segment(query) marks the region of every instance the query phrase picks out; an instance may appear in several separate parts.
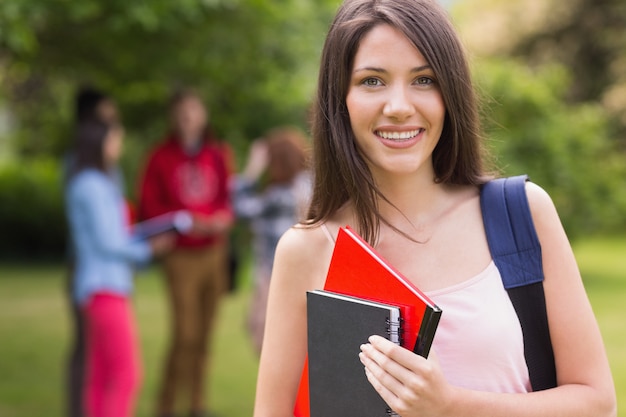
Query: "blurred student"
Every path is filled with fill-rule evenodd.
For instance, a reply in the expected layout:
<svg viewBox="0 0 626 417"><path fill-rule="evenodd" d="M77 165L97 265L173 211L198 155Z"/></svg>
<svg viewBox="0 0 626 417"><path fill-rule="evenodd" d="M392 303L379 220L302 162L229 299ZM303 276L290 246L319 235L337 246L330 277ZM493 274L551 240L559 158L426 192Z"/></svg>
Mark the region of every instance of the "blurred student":
<svg viewBox="0 0 626 417"><path fill-rule="evenodd" d="M254 274L254 289L251 307L248 318L248 326L255 349L260 352L263 336L267 299L275 249L281 235L294 224L304 220L311 192L311 182L307 164L307 139L300 130L292 127L279 127L269 131L264 138L258 139L251 146L245 168L234 182L233 206L237 217L249 221L253 236Z"/></svg>
<svg viewBox="0 0 626 417"><path fill-rule="evenodd" d="M163 263L172 318L172 338L164 367L157 405L158 416L173 416L180 398L188 404L190 416L203 416L207 412L205 376L208 370L208 351L211 345L211 337L219 300L226 287L228 236L233 220L228 186L229 176L229 162L224 146L210 133L207 110L199 96L193 91L186 90L175 93L170 102L171 129L164 140L150 154L140 187L139 216L145 220L167 212L184 209L193 215L194 226L189 234L180 236L174 250L164 258Z"/></svg>
<svg viewBox="0 0 626 417"><path fill-rule="evenodd" d="M71 307L71 315L73 336L71 340L70 350L67 365L67 412L69 417L80 417L84 416L82 388L84 383L85 363L85 343L83 325L82 309L73 300L72 295L74 284L74 255L70 247L68 251L68 269L67 292ZM74 112L75 116L74 127L88 121L98 120L108 123L119 123L119 113L116 103L109 95L98 89L87 86L83 86L78 89L75 98L75 105ZM63 160L64 182L67 183L67 179L75 163L74 147L73 145L65 155ZM116 165L108 168L106 173L121 191L124 187L124 181L121 169Z"/></svg>
<svg viewBox="0 0 626 417"><path fill-rule="evenodd" d="M117 163L122 151L123 129L118 125L92 119L80 123L77 128L74 153L74 160L66 188L66 208L70 229L74 262L74 284L72 290L73 300L81 310L86 342L86 371L84 383L84 402L85 412L88 417L129 417L133 415L136 395L140 384L140 360L134 316L129 298L133 287L133 265L148 262L153 256L165 253L173 244L173 236L164 233L147 241L134 240L130 234L124 197L115 181L111 178L110 171Z"/></svg>

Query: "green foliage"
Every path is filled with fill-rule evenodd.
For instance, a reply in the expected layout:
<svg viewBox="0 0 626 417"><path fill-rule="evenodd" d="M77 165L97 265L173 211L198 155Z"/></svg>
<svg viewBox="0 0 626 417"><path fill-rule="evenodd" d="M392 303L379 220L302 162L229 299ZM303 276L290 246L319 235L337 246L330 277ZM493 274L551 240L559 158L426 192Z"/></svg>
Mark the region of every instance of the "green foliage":
<svg viewBox="0 0 626 417"><path fill-rule="evenodd" d="M0 166L0 228L2 235L0 242L0 258L5 260L10 259L22 259L61 258L65 252L66 223L64 213L60 178L58 164L53 161L41 158L17 163L13 163Z"/></svg>
<svg viewBox="0 0 626 417"><path fill-rule="evenodd" d="M58 163L46 158L61 158L71 138L74 93L78 84L91 83L109 92L119 103L127 131L126 150L122 163L131 197L148 148L162 137L168 125L165 104L172 89L178 86L194 86L205 98L211 110L212 123L219 136L231 143L237 155L243 156L249 142L269 128L281 124L294 124L305 128L316 79L319 53L327 28L340 0L287 0L280 2L261 0L22 0L0 2L0 101L10 112L16 128L9 135L19 160L0 170L0 229L6 237L0 247L0 254L62 253L64 230ZM566 99L574 83L565 67L545 66L532 70L512 61L492 60L475 68L486 99L485 120L488 136L505 174L529 173L534 181L548 190L554 200L570 235L599 231L625 230L626 219L626 157L614 148L608 117L597 104L568 104Z"/></svg>
<svg viewBox="0 0 626 417"><path fill-rule="evenodd" d="M59 156L67 145L72 115L72 94L79 83L92 83L110 92L119 101L130 136L145 147L162 137L166 124L165 103L172 89L178 86L194 86L205 96L211 108L213 124L219 135L234 143L236 149L241 149L251 140L277 124L295 124L306 127L307 111L315 82L319 50L337 1L293 0L278 3L254 0L200 0L168 1L85 0L78 2L63 0L23 0L0 3L0 49L4 49L0 69L0 78L12 110L17 117L19 128L14 142L20 154L27 155L51 153Z"/></svg>
<svg viewBox="0 0 626 417"><path fill-rule="evenodd" d="M563 98L569 86L569 77L565 68L556 65L532 70L514 61L493 60L485 61L475 69L485 95L485 123L490 145L497 156L505 174L509 175L523 173L529 174L532 180L546 189L552 196L570 235L602 231L624 230L626 214L626 198L624 194L625 167L623 154L617 151L610 137L609 120L599 105L589 103L583 104L567 104Z"/></svg>
<svg viewBox="0 0 626 417"><path fill-rule="evenodd" d="M253 0L163 0L136 1L118 0L22 0L0 2L0 99L11 114L15 128L0 139L11 146L19 161L1 170L0 201L1 229L5 238L0 247L0 254L30 256L41 254L56 256L62 252L63 223L60 186L55 182L55 162L40 163L40 157L60 159L71 142L75 91L80 84L92 84L110 93L119 104L127 132L124 158L121 162L131 198L148 149L166 133L167 125L166 102L173 89L181 86L197 88L210 108L212 123L218 135L232 144L236 154L244 155L248 142L276 125L293 124L304 128L316 78L319 50L338 0L291 0L280 2Z"/></svg>
<svg viewBox="0 0 626 417"><path fill-rule="evenodd" d="M472 51L481 55L514 57L529 66L536 68L557 63L566 67L575 81L568 85L563 98L572 103L596 102L601 104L611 119L616 133L610 138L626 150L626 59L626 38L624 30L626 23L626 2L622 0L581 0L565 2L558 0L474 0L470 2L455 1L453 9Z"/></svg>

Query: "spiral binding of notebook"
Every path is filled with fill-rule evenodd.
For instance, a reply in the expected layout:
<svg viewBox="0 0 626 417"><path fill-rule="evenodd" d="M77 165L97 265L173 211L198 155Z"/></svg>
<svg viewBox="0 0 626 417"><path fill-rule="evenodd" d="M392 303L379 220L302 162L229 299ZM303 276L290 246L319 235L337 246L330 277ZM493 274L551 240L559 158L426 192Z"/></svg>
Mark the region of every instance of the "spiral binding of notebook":
<svg viewBox="0 0 626 417"><path fill-rule="evenodd" d="M402 343L402 325L403 319L398 317L398 321L393 321L387 318L386 322L388 329L389 340L399 345ZM391 409L392 408L387 408L386 413L389 416L394 417L394 416L398 417L400 416Z"/></svg>
<svg viewBox="0 0 626 417"><path fill-rule="evenodd" d="M403 319L400 317L398 317L398 320L393 321L389 319L386 319L387 331L388 336L389 334L389 340L396 344L401 345L403 340L403 336L402 327Z"/></svg>

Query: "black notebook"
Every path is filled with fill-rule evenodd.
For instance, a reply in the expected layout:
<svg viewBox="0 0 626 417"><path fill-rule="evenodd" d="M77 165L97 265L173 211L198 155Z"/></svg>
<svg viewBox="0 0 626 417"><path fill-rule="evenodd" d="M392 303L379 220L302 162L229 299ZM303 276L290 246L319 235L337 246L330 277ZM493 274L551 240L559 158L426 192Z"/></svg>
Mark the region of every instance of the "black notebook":
<svg viewBox="0 0 626 417"><path fill-rule="evenodd" d="M380 335L400 345L401 323L399 307L322 290L307 291L308 360L309 374L310 417L344 417L348 416L371 417L383 417L396 414L391 412L388 406L367 380L363 365L359 359L360 345L367 342L370 335Z"/></svg>

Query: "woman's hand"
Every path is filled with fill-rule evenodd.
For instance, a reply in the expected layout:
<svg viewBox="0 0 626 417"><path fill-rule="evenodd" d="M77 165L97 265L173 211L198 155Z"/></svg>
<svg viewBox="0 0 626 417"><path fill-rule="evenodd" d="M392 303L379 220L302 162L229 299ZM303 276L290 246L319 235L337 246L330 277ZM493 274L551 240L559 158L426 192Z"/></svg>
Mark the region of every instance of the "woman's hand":
<svg viewBox="0 0 626 417"><path fill-rule="evenodd" d="M403 417L410 417L414 416L425 417L446 415L454 390L446 381L436 359L432 353L428 360L379 336L370 336L369 343L361 346L360 360L364 365L368 380L389 406L397 413Z"/></svg>
<svg viewBox="0 0 626 417"><path fill-rule="evenodd" d="M198 237L211 236L226 235L231 230L233 223L233 217L231 213L225 211L221 211L209 216L195 214L193 220L193 224L191 229L189 235Z"/></svg>
<svg viewBox="0 0 626 417"><path fill-rule="evenodd" d="M172 232L160 234L149 239L149 243L152 249L153 257L159 257L167 253L173 249L175 245L177 237L176 233Z"/></svg>

